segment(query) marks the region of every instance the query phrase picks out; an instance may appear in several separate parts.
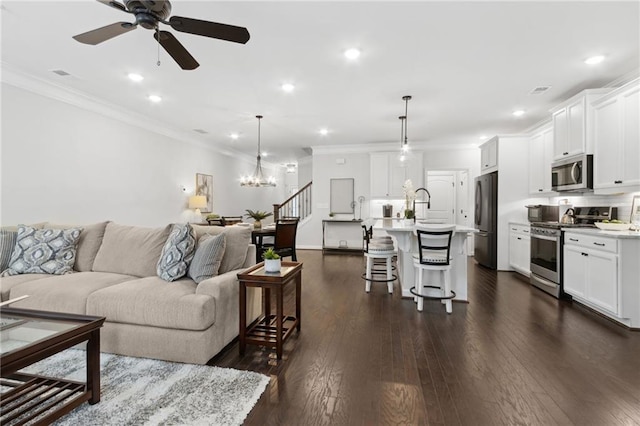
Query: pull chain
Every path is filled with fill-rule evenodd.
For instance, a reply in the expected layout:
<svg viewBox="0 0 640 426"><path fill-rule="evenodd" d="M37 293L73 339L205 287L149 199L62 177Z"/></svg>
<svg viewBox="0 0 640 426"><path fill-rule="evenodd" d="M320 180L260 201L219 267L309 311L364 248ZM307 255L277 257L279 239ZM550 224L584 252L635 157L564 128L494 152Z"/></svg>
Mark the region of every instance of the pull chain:
<svg viewBox="0 0 640 426"><path fill-rule="evenodd" d="M157 26L156 27L156 34L158 43L157 50L157 66L159 66L161 65L160 56L160 39L159 30Z"/></svg>

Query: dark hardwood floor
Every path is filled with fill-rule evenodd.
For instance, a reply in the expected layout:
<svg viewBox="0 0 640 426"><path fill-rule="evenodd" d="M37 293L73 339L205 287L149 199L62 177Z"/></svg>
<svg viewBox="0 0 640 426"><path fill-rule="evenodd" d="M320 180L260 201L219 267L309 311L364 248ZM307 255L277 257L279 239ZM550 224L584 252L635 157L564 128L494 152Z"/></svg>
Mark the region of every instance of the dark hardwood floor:
<svg viewBox="0 0 640 426"><path fill-rule="evenodd" d="M576 304L554 298L532 287L515 273L490 271L469 260L469 304L455 303L450 316L439 302L425 302L425 311L418 313L411 299L402 299L397 281L393 295L387 294L384 283L374 284L371 293L365 293L361 274L365 265L362 257L351 255L322 255L320 251L299 251L298 260L304 262L302 293L302 329L285 342L283 360L276 361L274 351L249 345L245 356L240 357L237 343L231 345L209 363L215 365L256 371L269 375L272 381L246 420L246 425L384 425L391 424L502 425L526 424L539 425L640 425L640 332L627 330ZM286 306L294 306L290 293Z"/></svg>

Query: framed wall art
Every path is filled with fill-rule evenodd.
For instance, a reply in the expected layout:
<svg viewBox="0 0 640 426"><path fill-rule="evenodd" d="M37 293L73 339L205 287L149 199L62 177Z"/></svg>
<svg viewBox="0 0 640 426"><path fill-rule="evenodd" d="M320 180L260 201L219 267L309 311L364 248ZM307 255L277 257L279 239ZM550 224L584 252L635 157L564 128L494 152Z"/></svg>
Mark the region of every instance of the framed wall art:
<svg viewBox="0 0 640 426"><path fill-rule="evenodd" d="M200 210L204 213L213 213L213 179L212 175L209 175L197 173L196 176L196 186L195 195L200 196L206 196L207 204L206 209Z"/></svg>

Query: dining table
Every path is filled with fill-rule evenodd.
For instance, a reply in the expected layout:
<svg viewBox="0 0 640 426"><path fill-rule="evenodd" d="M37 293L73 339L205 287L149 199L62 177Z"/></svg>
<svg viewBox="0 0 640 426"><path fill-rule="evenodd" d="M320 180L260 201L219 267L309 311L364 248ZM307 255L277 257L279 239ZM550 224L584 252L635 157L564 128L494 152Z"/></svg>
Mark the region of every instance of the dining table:
<svg viewBox="0 0 640 426"><path fill-rule="evenodd" d="M417 237L415 233L415 223L411 220L379 219L372 225L375 236L376 230L385 232L395 240L398 254L397 259L398 275L402 290L402 297L413 298L410 290L415 284L415 276L413 262L413 254L418 252ZM451 245L452 266L451 273L451 286L456 295L454 300L467 301L467 259L466 240L469 235L478 231L477 229L461 225L455 225L455 232L452 238ZM438 280L437 271L425 271L425 282L432 280ZM446 226L452 226L447 224L426 224L434 228Z"/></svg>

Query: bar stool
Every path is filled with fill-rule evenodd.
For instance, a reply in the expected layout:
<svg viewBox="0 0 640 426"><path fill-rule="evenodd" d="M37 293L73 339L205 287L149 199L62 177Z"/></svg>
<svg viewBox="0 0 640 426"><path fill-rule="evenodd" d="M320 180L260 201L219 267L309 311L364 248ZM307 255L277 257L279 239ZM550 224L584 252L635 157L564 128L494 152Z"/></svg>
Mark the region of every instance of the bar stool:
<svg viewBox="0 0 640 426"><path fill-rule="evenodd" d="M390 236L378 237L373 237L372 227L367 228L364 224L363 226L364 252L366 260L366 270L362 277L365 281L365 290L368 294L371 289L371 282L387 282L388 293L393 294L393 282L397 279L397 275L392 272L396 267L392 264L396 253L394 249L393 242ZM384 264L384 268L380 267Z"/></svg>
<svg viewBox="0 0 640 426"><path fill-rule="evenodd" d="M417 311L423 311L424 299L439 300L446 305L446 312L450 314L452 310L452 300L456 295L451 289L451 245L452 237L455 231L455 226L433 226L416 224L414 232L418 240L418 253L413 254L413 263L416 273L415 286L410 289L411 293L417 297ZM438 271L441 279L440 285L424 285L423 280L423 273L425 271ZM430 291L426 289L438 289L439 291Z"/></svg>

